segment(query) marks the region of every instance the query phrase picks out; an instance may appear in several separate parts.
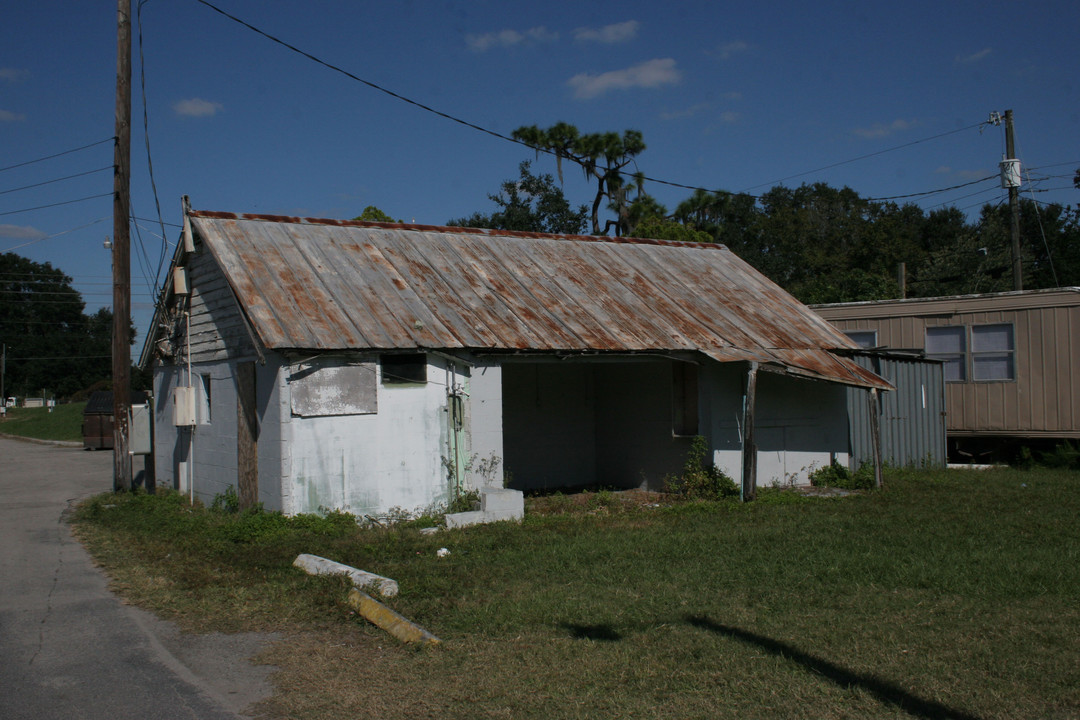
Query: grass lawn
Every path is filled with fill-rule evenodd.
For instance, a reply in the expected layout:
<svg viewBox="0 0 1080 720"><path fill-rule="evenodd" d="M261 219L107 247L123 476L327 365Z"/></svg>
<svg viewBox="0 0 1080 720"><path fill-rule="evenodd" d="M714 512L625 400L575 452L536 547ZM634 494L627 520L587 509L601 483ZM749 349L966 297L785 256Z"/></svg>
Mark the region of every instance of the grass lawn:
<svg viewBox="0 0 1080 720"><path fill-rule="evenodd" d="M82 432L83 412L86 406L86 402L57 405L50 413L49 408L7 408L6 419L0 421L0 433L45 440L72 441L83 441Z"/></svg>
<svg viewBox="0 0 1080 720"><path fill-rule="evenodd" d="M261 709L273 717L498 718L1080 718L1080 474L1066 471L1004 469L984 472L892 472L883 491L840 498L812 498L767 490L755 504L666 502L661 498L605 493L531 499L523 525L502 524L422 535L415 526L356 528L349 516L285 518L271 514L232 515L189 507L179 496L103 495L84 503L76 517L77 531L126 597L194 630L278 629L287 637L262 659L281 668L274 679L279 693ZM350 613L342 579L308 577L289 565L299 552L311 552L394 578L402 592L387 603L443 639L443 645L426 651L404 647Z"/></svg>

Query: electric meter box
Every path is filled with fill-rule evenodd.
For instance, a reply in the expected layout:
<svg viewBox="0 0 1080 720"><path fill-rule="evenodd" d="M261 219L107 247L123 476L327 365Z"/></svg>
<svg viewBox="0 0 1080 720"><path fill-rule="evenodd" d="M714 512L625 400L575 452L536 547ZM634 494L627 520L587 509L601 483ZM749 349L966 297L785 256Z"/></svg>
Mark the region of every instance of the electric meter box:
<svg viewBox="0 0 1080 720"><path fill-rule="evenodd" d="M196 409L196 391L195 387L187 386L174 387L172 399L173 403L174 426L192 426L197 424Z"/></svg>
<svg viewBox="0 0 1080 720"><path fill-rule="evenodd" d="M147 455L152 452L151 429L152 415L149 404L133 404L130 409L129 436L129 452L133 455Z"/></svg>

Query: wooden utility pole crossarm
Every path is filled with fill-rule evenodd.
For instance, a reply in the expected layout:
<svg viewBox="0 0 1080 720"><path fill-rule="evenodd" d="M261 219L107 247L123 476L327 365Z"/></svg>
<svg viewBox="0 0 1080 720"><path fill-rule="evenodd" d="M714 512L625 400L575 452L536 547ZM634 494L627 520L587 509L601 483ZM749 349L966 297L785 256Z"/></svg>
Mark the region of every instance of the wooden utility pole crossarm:
<svg viewBox="0 0 1080 720"><path fill-rule="evenodd" d="M130 362L130 238L129 228L131 79L131 0L118 0L118 36L114 168L114 205L113 212L114 238L112 250L113 293L112 371L114 433L114 490L123 491L130 490L132 481L131 458L129 454Z"/></svg>

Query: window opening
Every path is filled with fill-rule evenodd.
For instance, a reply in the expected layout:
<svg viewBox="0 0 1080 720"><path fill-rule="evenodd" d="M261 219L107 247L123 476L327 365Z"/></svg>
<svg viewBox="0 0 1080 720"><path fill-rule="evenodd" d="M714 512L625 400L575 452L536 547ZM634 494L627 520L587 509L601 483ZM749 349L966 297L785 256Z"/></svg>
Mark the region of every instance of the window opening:
<svg viewBox="0 0 1080 720"><path fill-rule="evenodd" d="M943 361L944 378L946 382L962 382L967 379L965 357L966 359L966 336L965 327L961 326L926 327L926 352L928 357Z"/></svg>
<svg viewBox="0 0 1080 720"><path fill-rule="evenodd" d="M843 333L859 347L865 349L877 347L877 332L874 330L850 330Z"/></svg>
<svg viewBox="0 0 1080 720"><path fill-rule="evenodd" d="M971 326L972 379L976 381L1008 381L1015 380L1015 351L1013 326L1009 324Z"/></svg>
<svg viewBox="0 0 1080 720"><path fill-rule="evenodd" d="M695 436L699 434L698 417L698 366L692 363L682 362L674 362L672 366L673 410L673 434L677 436Z"/></svg>
<svg viewBox="0 0 1080 720"><path fill-rule="evenodd" d="M387 385L397 385L422 384L427 382L427 359L425 354L421 353L411 354L389 354L380 356L380 362L382 370L382 384Z"/></svg>

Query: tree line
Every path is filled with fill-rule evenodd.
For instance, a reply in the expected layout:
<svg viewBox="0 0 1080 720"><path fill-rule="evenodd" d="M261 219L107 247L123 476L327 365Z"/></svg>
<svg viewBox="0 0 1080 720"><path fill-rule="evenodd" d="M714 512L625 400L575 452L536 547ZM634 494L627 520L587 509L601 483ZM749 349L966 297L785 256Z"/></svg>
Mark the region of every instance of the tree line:
<svg viewBox="0 0 1080 720"><path fill-rule="evenodd" d="M8 396L54 397L60 399L84 399L92 390L111 388L111 357L112 311L105 307L87 315L81 294L73 288L71 278L47 262L37 263L12 252L0 254L0 342L7 347L4 371L4 392ZM147 379L133 370L134 389L144 389Z"/></svg>
<svg viewBox="0 0 1080 720"><path fill-rule="evenodd" d="M541 152L553 155L559 182L550 174L534 172L531 160L520 163L518 178L503 182L498 191L488 196L497 209L447 221L456 226L573 234L585 233L721 243L804 303L850 302L901 297L901 280L908 298L1012 290L1010 216L1008 205L985 204L975 220L953 206L926 211L913 203L901 204L861 197L855 190L814 183L792 188L778 185L762 195L697 190L670 210L647 192L644 173L628 171L646 147L640 132L582 134L573 126L561 122L545 130L532 125L515 130L514 137ZM1080 209L1023 200L1019 209L1024 289L1032 289L1080 285ZM592 187L590 202L574 205L564 195L562 182L565 165L576 166Z"/></svg>

